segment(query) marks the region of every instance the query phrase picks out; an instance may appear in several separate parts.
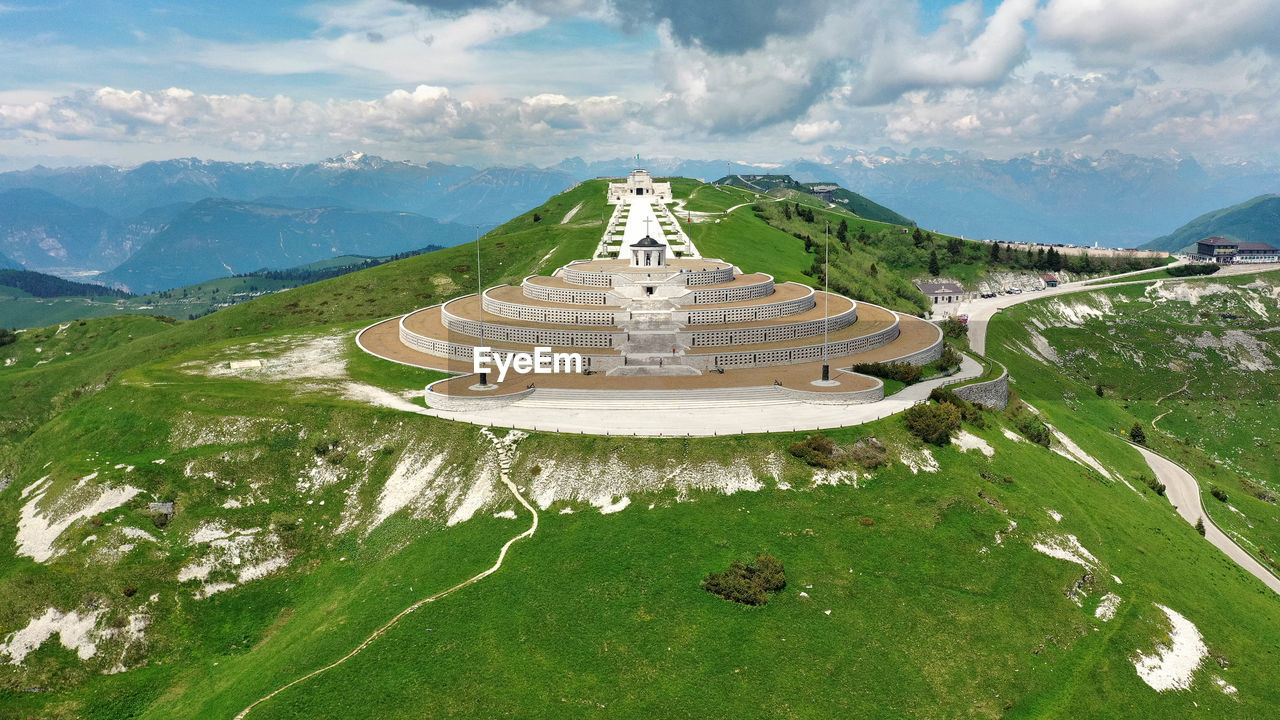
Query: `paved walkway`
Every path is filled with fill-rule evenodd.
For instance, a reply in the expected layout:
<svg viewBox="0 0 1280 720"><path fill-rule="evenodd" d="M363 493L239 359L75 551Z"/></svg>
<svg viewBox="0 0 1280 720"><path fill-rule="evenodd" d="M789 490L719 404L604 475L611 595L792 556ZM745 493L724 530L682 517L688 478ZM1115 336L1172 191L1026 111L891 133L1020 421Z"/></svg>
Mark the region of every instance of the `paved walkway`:
<svg viewBox="0 0 1280 720"><path fill-rule="evenodd" d="M900 412L926 399L933 388L980 376L983 370L980 364L966 356L958 373L950 377L917 383L879 402L860 405L822 405L784 398L769 405L735 405L731 403L698 409L683 408L677 413L666 407L634 408L621 413L615 408L596 409L523 407L521 401L501 408L460 412L426 409L421 413L446 419L483 425L577 434L659 437L704 437L753 433L817 430L864 424Z"/></svg>

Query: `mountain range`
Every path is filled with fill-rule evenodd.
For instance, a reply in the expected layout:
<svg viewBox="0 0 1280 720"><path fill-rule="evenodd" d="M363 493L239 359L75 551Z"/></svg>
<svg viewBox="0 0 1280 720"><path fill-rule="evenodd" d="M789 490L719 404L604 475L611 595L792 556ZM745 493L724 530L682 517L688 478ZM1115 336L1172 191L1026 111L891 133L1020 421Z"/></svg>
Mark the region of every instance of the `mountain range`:
<svg viewBox="0 0 1280 720"><path fill-rule="evenodd" d="M202 200L186 208L122 264L99 276L96 280L135 292L149 292L267 268L284 268L344 255L386 256L427 245L448 246L474 239L476 230L470 226L443 222L408 212L352 210L336 207L302 209L217 198Z"/></svg>
<svg viewBox="0 0 1280 720"><path fill-rule="evenodd" d="M1146 243L1143 248L1176 252L1193 246L1198 240L1212 236L1221 236L1247 242L1262 242L1280 246L1280 194L1261 195L1245 202L1201 215L1172 233Z"/></svg>
<svg viewBox="0 0 1280 720"><path fill-rule="evenodd" d="M670 158L641 161L654 174L712 178L735 173L788 174L801 182L835 182L916 221L923 228L974 238L1127 247L1143 244L1202 214L1265 192L1280 190L1280 168L1252 162L1201 164L1192 157L1173 154L1151 158L1111 151L1096 157L1047 149L1002 160L971 153L930 148L901 153L888 148L873 150L827 147L819 158L778 163L746 163ZM636 162L628 158L590 162L574 157L551 167L581 178L625 174Z"/></svg>
<svg viewBox="0 0 1280 720"><path fill-rule="evenodd" d="M42 190L82 207L95 208L118 217L130 217L156 207L217 197L301 207L338 206L359 210L389 210L411 212L441 220L493 226L536 205L574 183L575 179L565 172L532 168L477 168L432 162L423 164L389 160L353 151L334 158L311 164L240 163L184 158L144 163L135 167L119 168L106 165L52 169L38 166L29 170L0 173L0 190L27 188Z"/></svg>

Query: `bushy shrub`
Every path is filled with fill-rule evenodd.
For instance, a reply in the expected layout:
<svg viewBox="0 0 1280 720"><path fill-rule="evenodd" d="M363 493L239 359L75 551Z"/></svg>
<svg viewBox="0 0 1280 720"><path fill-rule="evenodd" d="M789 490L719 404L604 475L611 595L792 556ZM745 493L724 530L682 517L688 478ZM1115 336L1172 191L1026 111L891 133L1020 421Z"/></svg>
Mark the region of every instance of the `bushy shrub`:
<svg viewBox="0 0 1280 720"><path fill-rule="evenodd" d="M1208 275L1217 273L1221 266L1214 264L1189 264L1175 267L1167 268L1166 271L1169 275L1176 277L1184 277Z"/></svg>
<svg viewBox="0 0 1280 720"><path fill-rule="evenodd" d="M968 336L968 326L956 318L949 316L938 323L945 337L953 339L964 338Z"/></svg>
<svg viewBox="0 0 1280 720"><path fill-rule="evenodd" d="M953 348L949 345L944 347L939 359L933 364L940 370L947 371L960 366L962 360L960 354Z"/></svg>
<svg viewBox="0 0 1280 720"><path fill-rule="evenodd" d="M4 346L16 342L17 334L8 329L0 328L0 346Z"/></svg>
<svg viewBox="0 0 1280 720"><path fill-rule="evenodd" d="M864 468L870 469L884 466L888 461L888 453L884 445L875 436L859 441L849 448L848 453L852 459Z"/></svg>
<svg viewBox="0 0 1280 720"><path fill-rule="evenodd" d="M1166 486L1154 477L1143 474L1139 476L1139 479L1151 489L1161 496L1165 495Z"/></svg>
<svg viewBox="0 0 1280 720"><path fill-rule="evenodd" d="M921 404L913 406L904 413L904 422L909 432L923 441L940 446L948 444L952 434L960 428L961 420L961 412L957 407L947 402L937 404Z"/></svg>
<svg viewBox="0 0 1280 720"><path fill-rule="evenodd" d="M1203 518L1199 518L1195 526L1196 531L1202 536L1206 536L1206 529L1204 523Z"/></svg>
<svg viewBox="0 0 1280 720"><path fill-rule="evenodd" d="M1221 502L1227 502L1228 496L1226 492L1217 486L1212 486L1210 492L1212 496Z"/></svg>
<svg viewBox="0 0 1280 720"><path fill-rule="evenodd" d="M778 591L786 587L785 573L782 563L769 554L760 554L750 563L745 564L735 560L726 571L710 573L702 582L702 588L724 599L743 604L756 606L765 604L768 593Z"/></svg>
<svg viewBox="0 0 1280 720"><path fill-rule="evenodd" d="M1052 432L1037 416L1025 412L1015 419L1015 426L1019 433L1030 441L1041 445L1047 448L1051 446Z"/></svg>
<svg viewBox="0 0 1280 720"><path fill-rule="evenodd" d="M940 387L932 390L929 397L933 402L946 403L954 406L961 412L962 420L980 428L986 427L986 421L982 413L982 406L977 404L966 401L949 388Z"/></svg>
<svg viewBox="0 0 1280 720"><path fill-rule="evenodd" d="M922 371L920 367L906 362L895 362L891 363L859 363L852 366L854 372L881 378L895 380L909 384L919 381L922 376Z"/></svg>
<svg viewBox="0 0 1280 720"><path fill-rule="evenodd" d="M837 450L833 440L821 434L807 436L803 441L796 442L789 446L788 450L794 456L812 466L830 468L837 466Z"/></svg>

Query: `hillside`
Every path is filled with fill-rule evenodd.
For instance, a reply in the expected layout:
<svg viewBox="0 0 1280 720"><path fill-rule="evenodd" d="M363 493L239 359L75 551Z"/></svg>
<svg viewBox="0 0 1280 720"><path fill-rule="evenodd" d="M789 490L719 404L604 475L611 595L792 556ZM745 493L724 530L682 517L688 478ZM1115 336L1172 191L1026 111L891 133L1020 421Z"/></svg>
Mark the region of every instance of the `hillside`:
<svg viewBox="0 0 1280 720"><path fill-rule="evenodd" d="M128 293L99 285L73 282L49 275L23 270L0 270L0 288L10 288L20 290L34 297L41 298L48 298L74 296L91 297L129 297ZM0 321L0 326L5 325Z"/></svg>
<svg viewBox="0 0 1280 720"><path fill-rule="evenodd" d="M216 311L263 296L440 249L437 245L383 257L340 256L281 270L260 270L139 296L104 286L69 282L51 276L27 273L36 276L35 293L16 287L5 288L5 282L0 282L0 327L31 328L89 318L106 317L122 313L136 313L192 320Z"/></svg>
<svg viewBox="0 0 1280 720"><path fill-rule="evenodd" d="M441 222L406 212L360 211L329 207L304 210L222 199L203 200L183 210L167 227L115 268L97 278L101 282L117 285L136 293L168 289L263 268L280 269L346 254L373 256L388 255L429 245L448 246L475 238L475 228Z"/></svg>
<svg viewBox="0 0 1280 720"><path fill-rule="evenodd" d="M95 208L80 207L41 190L16 189L0 192L0 252L25 269L39 272L67 274L107 269L125 260L129 254L154 233L156 227L147 223L145 218L135 222L126 222Z"/></svg>
<svg viewBox="0 0 1280 720"><path fill-rule="evenodd" d="M1246 242L1262 242L1280 246L1280 195L1271 194L1259 196L1245 202L1201 215L1171 233L1144 244L1141 248L1179 252L1194 247L1196 242L1207 237L1220 236Z"/></svg>
<svg viewBox="0 0 1280 720"><path fill-rule="evenodd" d="M282 685L344 656L399 612L492 566L502 545L531 526L533 518L501 481L505 467L539 513L537 532L514 544L495 573L407 615L352 660L258 706L249 718L365 716L371 706L387 717L522 715L648 717L792 715L802 717L909 715L933 717L1260 717L1280 702L1270 660L1280 638L1280 608L1262 586L1212 549L1139 479L1147 467L1126 444L1074 422L1061 398L1035 402L1119 481L1105 482L1081 461L1021 439L1025 408L971 416L958 445L922 446L895 417L828 434L847 454L833 470L812 468L787 451L798 434L660 440L508 433L413 414L423 386L437 374L378 362L354 348L354 331L370 322L467 292L476 283L475 246L468 243L266 296L187 322L122 316L25 331L0 354L0 520L0 714L20 718L229 718ZM590 181L485 235L480 244L486 286L589 255L599 238L603 183ZM787 268L809 268L804 242L756 217L753 195L684 181L688 211L714 213L747 202L724 218L690 225L756 262L772 252ZM702 590L702 578L763 551L785 564L787 586L760 608L732 604ZM852 447L874 436L885 454L855 462ZM724 226L751 229L734 247ZM175 502L171 517L152 504Z"/></svg>
<svg viewBox="0 0 1280 720"><path fill-rule="evenodd" d="M835 203L863 219L897 225L914 227L915 223L904 216L834 183L827 182L807 183L796 182L790 175L743 175L739 174L723 177L714 184L741 187L776 195L781 191L792 191L813 195L828 203Z"/></svg>
<svg viewBox="0 0 1280 720"><path fill-rule="evenodd" d="M1018 392L1067 429L1082 426L1097 437L1116 436L1138 422L1145 428L1148 444L1192 470L1203 487L1204 503L1214 521L1232 533L1260 562L1269 553L1278 572L1280 567L1274 548L1280 547L1280 520L1275 509L1280 496L1280 473L1273 450L1279 442L1269 399L1280 391L1274 368L1280 365L1280 340L1275 329L1280 319L1280 272L1179 282L1164 281L1110 289L1020 305L998 314L992 323L987 353L1007 364L1019 379ZM1226 502L1216 499L1208 492L1215 486L1225 491Z"/></svg>

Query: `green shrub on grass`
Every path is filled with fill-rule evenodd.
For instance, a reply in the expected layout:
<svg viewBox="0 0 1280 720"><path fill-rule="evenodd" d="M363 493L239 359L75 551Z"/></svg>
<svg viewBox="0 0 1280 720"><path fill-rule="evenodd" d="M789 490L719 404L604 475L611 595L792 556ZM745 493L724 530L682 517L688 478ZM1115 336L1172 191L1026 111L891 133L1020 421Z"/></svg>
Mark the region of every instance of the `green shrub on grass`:
<svg viewBox="0 0 1280 720"><path fill-rule="evenodd" d="M1030 441L1041 445L1047 448L1051 446L1052 432L1039 417L1028 413L1021 413L1015 419L1015 426L1019 433Z"/></svg>
<svg viewBox="0 0 1280 720"><path fill-rule="evenodd" d="M934 364L938 369L945 372L960 366L962 360L960 355L951 345L946 345L943 350L939 358Z"/></svg>
<svg viewBox="0 0 1280 720"><path fill-rule="evenodd" d="M782 563L769 554L759 554L752 562L745 564L739 561L733 561L727 570L709 574L702 582L703 588L721 598L742 604L757 606L765 604L768 594L785 588L786 583L784 569Z"/></svg>
<svg viewBox="0 0 1280 720"><path fill-rule="evenodd" d="M918 366L903 362L894 362L892 363L859 363L852 366L853 372L869 375L876 377L896 380L909 384L919 381L922 376L922 369Z"/></svg>
<svg viewBox="0 0 1280 720"><path fill-rule="evenodd" d="M1227 502L1228 496L1226 492L1217 486L1212 486L1210 492L1212 496L1221 502Z"/></svg>
<svg viewBox="0 0 1280 720"><path fill-rule="evenodd" d="M923 441L940 446L948 444L952 434L960 428L962 415L957 407L949 403L940 403L936 404L921 404L913 406L904 413L904 422L909 432Z"/></svg>
<svg viewBox="0 0 1280 720"><path fill-rule="evenodd" d="M833 441L825 435L816 434L807 437L802 441L791 444L788 449L792 455L812 466L827 468L833 468L838 464L837 455L837 449Z"/></svg>

